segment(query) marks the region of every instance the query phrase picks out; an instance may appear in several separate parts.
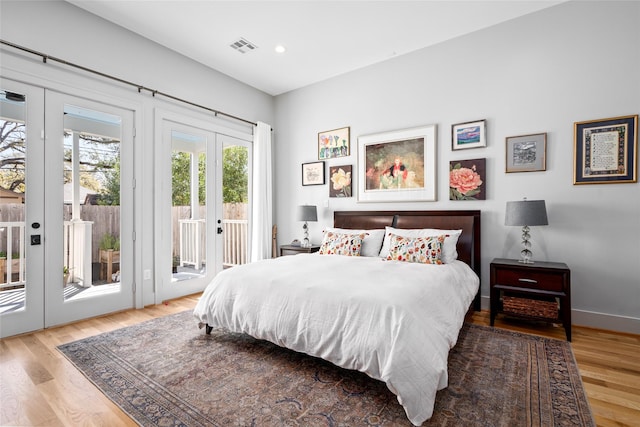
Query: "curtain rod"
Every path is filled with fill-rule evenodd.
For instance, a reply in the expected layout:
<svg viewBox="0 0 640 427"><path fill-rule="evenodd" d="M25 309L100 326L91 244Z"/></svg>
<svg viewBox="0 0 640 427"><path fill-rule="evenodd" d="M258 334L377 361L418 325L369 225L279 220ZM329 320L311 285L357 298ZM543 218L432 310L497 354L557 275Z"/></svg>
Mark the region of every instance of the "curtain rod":
<svg viewBox="0 0 640 427"><path fill-rule="evenodd" d="M256 123L245 119L210 108L178 97L153 89L95 70L55 57L0 39L0 43L31 54L42 57L43 64L50 60L75 68L134 87L141 93L144 90L150 92L153 97L160 95L169 99L187 104L214 113L215 116L221 115L232 119L256 126Z"/></svg>

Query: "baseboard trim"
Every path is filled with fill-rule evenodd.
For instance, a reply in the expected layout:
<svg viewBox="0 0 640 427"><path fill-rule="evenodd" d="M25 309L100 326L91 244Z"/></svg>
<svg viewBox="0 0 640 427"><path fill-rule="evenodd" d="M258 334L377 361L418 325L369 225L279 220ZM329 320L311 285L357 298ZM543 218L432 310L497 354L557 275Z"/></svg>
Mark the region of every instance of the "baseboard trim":
<svg viewBox="0 0 640 427"><path fill-rule="evenodd" d="M572 309L572 325L576 326L580 326L626 333L640 335L640 318L608 314L584 310ZM481 306L483 310L490 310L490 298L482 295L481 300Z"/></svg>
<svg viewBox="0 0 640 427"><path fill-rule="evenodd" d="M625 316L614 315L583 310L572 310L572 324L578 326L584 326L593 328L602 329L633 334L640 335L640 318L636 318Z"/></svg>

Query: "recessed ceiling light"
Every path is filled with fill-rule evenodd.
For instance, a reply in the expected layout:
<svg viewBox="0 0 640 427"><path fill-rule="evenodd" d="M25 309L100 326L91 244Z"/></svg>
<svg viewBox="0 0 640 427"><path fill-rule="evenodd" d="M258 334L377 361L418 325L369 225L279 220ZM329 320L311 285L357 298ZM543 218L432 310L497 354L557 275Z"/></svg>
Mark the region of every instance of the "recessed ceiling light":
<svg viewBox="0 0 640 427"><path fill-rule="evenodd" d="M286 49L283 45L276 45L275 47L275 51L278 53L283 53L287 50Z"/></svg>

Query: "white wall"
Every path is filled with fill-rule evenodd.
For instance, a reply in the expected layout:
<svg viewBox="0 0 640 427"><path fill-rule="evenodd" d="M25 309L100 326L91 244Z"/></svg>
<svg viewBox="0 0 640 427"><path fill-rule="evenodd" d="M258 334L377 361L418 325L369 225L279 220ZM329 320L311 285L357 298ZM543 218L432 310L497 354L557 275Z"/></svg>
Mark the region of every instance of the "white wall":
<svg viewBox="0 0 640 427"><path fill-rule="evenodd" d="M222 74L63 1L11 1L1 0L0 5L0 36L3 40L138 84L252 121L275 122L273 97ZM78 88L86 93L108 98L117 104L135 111L137 132L136 145L136 226L138 239L136 280L138 284L137 305L147 305L155 302L154 278L143 280L142 270L154 271L154 177L154 112L156 107L168 111L185 112L187 108L175 103L152 97L148 92L138 93L136 89L79 71L53 61L43 64L41 59L1 45L0 60L3 76L76 94ZM207 120L235 128L238 124L222 119L214 120L209 112ZM190 109L192 115L204 114L202 110Z"/></svg>
<svg viewBox="0 0 640 427"><path fill-rule="evenodd" d="M311 203L319 207L319 223L310 223L312 242L320 243L322 227L332 224L333 210L414 209L482 209L482 296L488 296L490 261L496 257L519 257L520 228L504 226L505 201L527 199L546 199L550 226L532 228L534 259L566 262L572 270L573 323L640 333L640 184L573 185L573 123L579 121L640 114L640 2L601 2L569 2L515 20L276 97L276 220L281 244L302 236L301 223L295 221L295 205ZM328 185L301 187L301 163L317 160L317 132L351 126L351 156L327 161L329 165L353 164L355 179L359 179L357 160L357 136L418 126L428 124L438 124L438 202L388 204L357 203L357 199L328 199ZM451 159L487 158L487 201L448 201L448 166ZM505 174L505 137L547 131L547 171ZM450 124L486 118L488 147L451 152Z"/></svg>

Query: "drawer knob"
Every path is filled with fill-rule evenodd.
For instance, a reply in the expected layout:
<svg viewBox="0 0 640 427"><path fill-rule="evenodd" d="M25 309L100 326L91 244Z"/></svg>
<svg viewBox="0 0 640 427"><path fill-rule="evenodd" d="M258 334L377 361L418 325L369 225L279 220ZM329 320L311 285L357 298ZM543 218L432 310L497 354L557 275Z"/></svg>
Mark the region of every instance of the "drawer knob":
<svg viewBox="0 0 640 427"><path fill-rule="evenodd" d="M535 284L538 283L537 280L531 279L521 278L517 279L521 282L527 283L531 283Z"/></svg>

